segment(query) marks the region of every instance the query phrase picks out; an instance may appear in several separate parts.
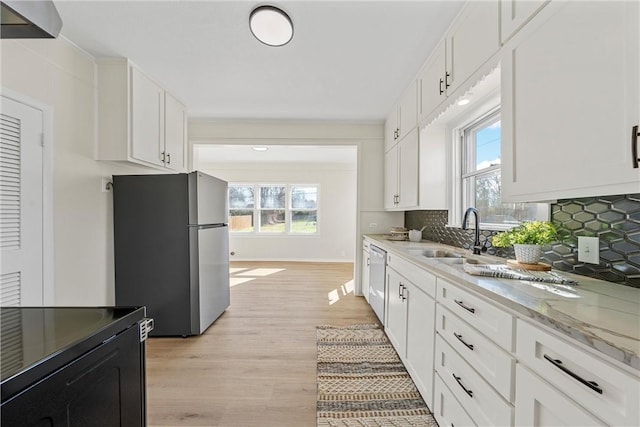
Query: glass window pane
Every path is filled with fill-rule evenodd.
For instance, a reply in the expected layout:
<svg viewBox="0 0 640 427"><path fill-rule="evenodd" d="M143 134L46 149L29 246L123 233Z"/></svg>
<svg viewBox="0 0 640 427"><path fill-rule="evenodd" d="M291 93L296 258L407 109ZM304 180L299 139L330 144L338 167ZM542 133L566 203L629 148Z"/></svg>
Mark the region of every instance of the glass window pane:
<svg viewBox="0 0 640 427"><path fill-rule="evenodd" d="M260 210L260 232L268 232L283 233L286 231L285 226L285 210Z"/></svg>
<svg viewBox="0 0 640 427"><path fill-rule="evenodd" d="M229 186L229 209L245 209L254 207L254 191L253 186L237 186Z"/></svg>
<svg viewBox="0 0 640 427"><path fill-rule="evenodd" d="M237 209L231 209L229 213L230 231L235 232L251 232L254 230L253 217L253 210Z"/></svg>
<svg viewBox="0 0 640 427"><path fill-rule="evenodd" d="M517 225L524 221L529 221L536 220L537 209L537 205L533 203L501 203L500 192L501 185L500 170L495 170L488 173L478 175L467 179L467 189L475 200L474 206L478 209L481 223L490 224Z"/></svg>
<svg viewBox="0 0 640 427"><path fill-rule="evenodd" d="M317 211L291 211L291 233L317 233Z"/></svg>
<svg viewBox="0 0 640 427"><path fill-rule="evenodd" d="M260 186L260 208L285 208L286 192L286 187L282 186Z"/></svg>
<svg viewBox="0 0 640 427"><path fill-rule="evenodd" d="M501 163L500 157L501 143L501 122L499 116L484 124L480 127L472 131L472 138L473 144L471 148L475 154L473 157L475 161L471 171L478 171Z"/></svg>
<svg viewBox="0 0 640 427"><path fill-rule="evenodd" d="M291 192L292 201L291 208L294 209L317 209L317 204L318 188L315 186L293 186Z"/></svg>

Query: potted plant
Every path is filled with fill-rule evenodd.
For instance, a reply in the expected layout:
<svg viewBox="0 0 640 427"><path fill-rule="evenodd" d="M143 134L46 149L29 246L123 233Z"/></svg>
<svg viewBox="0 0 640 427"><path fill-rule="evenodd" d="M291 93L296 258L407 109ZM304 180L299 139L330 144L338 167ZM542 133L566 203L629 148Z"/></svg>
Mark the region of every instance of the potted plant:
<svg viewBox="0 0 640 427"><path fill-rule="evenodd" d="M554 224L548 221L532 221L525 222L511 230L496 234L492 239L492 245L495 247L504 247L513 246L516 259L519 263L532 264L537 264L541 256L541 245L547 244L556 241L558 237L558 232Z"/></svg>

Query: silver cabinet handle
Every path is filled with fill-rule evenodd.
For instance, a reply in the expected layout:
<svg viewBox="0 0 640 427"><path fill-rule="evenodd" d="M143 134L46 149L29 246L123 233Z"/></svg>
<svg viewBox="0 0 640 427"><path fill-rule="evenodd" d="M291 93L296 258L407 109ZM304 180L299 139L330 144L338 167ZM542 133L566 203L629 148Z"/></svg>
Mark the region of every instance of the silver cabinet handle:
<svg viewBox="0 0 640 427"><path fill-rule="evenodd" d="M167 153L167 164L169 164L170 166L171 162L171 157L170 153Z"/></svg>
<svg viewBox="0 0 640 427"><path fill-rule="evenodd" d="M544 358L548 361L554 366L560 370L578 381L592 390L600 394L603 394L603 389L595 382L586 380L581 377L564 366L562 361L558 359L555 359L544 353Z"/></svg>

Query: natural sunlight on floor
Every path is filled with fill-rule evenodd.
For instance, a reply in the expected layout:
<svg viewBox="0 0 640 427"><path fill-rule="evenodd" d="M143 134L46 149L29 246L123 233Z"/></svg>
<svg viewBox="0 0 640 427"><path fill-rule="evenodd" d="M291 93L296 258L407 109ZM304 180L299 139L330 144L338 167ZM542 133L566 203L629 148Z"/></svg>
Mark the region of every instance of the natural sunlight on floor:
<svg viewBox="0 0 640 427"><path fill-rule="evenodd" d="M230 275L230 287L238 285L249 282L258 278L259 277L263 277L280 272L286 270L282 268L258 268L249 270L248 268L232 267L229 269Z"/></svg>
<svg viewBox="0 0 640 427"><path fill-rule="evenodd" d="M328 297L329 305L333 305L340 300L340 293L342 296L346 296L349 294L354 292L355 286L353 280L349 280L349 281L342 285L341 284L340 290L336 289L333 290L328 293Z"/></svg>

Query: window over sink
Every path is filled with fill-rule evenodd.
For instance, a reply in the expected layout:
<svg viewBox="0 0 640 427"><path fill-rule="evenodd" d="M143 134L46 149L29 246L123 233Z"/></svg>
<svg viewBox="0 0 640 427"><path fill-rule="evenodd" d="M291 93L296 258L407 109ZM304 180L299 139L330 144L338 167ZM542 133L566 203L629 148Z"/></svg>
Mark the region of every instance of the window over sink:
<svg viewBox="0 0 640 427"><path fill-rule="evenodd" d="M499 94L479 106L475 106L459 114L448 126L452 140L451 147L452 169L451 178L452 198L449 211L449 226L460 226L463 212L469 207L475 207L480 213L480 229L491 230L503 230L515 227L525 221L549 220L549 205L545 203L501 203L501 123Z"/></svg>

